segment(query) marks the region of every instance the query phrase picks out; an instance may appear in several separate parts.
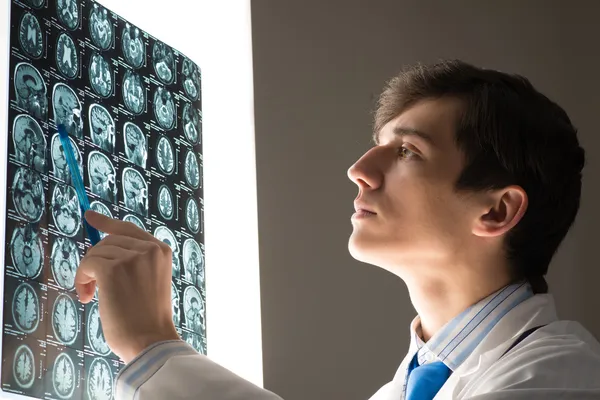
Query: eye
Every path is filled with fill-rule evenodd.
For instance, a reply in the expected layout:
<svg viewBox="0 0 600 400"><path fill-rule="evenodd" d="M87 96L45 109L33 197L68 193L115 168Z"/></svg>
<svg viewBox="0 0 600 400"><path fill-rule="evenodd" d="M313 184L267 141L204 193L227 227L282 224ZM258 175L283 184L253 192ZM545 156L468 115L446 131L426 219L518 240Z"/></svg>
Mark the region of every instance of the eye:
<svg viewBox="0 0 600 400"><path fill-rule="evenodd" d="M398 155L400 158L407 159L405 160L411 159L417 156L417 155L418 154L404 146L398 149Z"/></svg>

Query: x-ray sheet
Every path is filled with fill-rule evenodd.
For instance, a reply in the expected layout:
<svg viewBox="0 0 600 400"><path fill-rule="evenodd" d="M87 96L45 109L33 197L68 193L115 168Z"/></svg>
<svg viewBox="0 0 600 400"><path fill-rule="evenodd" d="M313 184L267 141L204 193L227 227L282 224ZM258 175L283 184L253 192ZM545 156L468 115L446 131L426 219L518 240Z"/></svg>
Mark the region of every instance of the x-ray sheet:
<svg viewBox="0 0 600 400"><path fill-rule="evenodd" d="M6 204L3 288L3 318L1 387L4 392L42 399L109 399L113 397L115 379L122 365L104 340L97 299L84 307L78 300L74 288L74 277L80 261L91 244L84 229L77 197L56 128L60 124L66 126L93 209L109 216L134 223L172 247L172 292L173 320L182 338L202 353L206 353L202 158L201 77L199 67L184 55L94 1L86 0L11 0L9 105L6 135L8 155L6 162Z"/></svg>

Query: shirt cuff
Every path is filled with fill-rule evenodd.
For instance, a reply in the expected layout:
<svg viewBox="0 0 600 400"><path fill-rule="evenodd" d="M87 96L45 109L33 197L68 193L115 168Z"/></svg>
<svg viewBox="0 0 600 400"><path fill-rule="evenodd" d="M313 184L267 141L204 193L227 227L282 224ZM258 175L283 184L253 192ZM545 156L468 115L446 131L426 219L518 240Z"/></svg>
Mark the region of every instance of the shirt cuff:
<svg viewBox="0 0 600 400"><path fill-rule="evenodd" d="M155 343L146 349L123 368L117 376L116 383L115 398L121 400L128 400L133 399L138 389L160 369L171 357L182 355L192 355L199 354L196 350L187 343L181 340L169 340Z"/></svg>

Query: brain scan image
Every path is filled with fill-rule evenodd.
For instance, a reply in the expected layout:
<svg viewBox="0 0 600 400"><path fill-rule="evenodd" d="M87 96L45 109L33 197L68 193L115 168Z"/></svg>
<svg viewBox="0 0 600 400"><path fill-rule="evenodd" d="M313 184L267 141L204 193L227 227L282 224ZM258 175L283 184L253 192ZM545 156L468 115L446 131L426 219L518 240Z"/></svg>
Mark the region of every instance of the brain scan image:
<svg viewBox="0 0 600 400"><path fill-rule="evenodd" d="M143 230L147 230L146 229L141 219L136 216L132 214L127 214L123 219L123 221L130 222L137 226L138 227Z"/></svg>
<svg viewBox="0 0 600 400"><path fill-rule="evenodd" d="M200 335L203 335L205 330L204 311L204 305L200 293L196 287L192 286L188 286L184 291L183 300L184 315L187 328Z"/></svg>
<svg viewBox="0 0 600 400"><path fill-rule="evenodd" d="M31 57L36 59L42 56L43 50L43 37L41 27L36 17L28 12L22 16L19 27L19 42L22 49Z"/></svg>
<svg viewBox="0 0 600 400"><path fill-rule="evenodd" d="M163 184L160 187L158 191L158 207L160 215L165 219L168 220L172 219L174 212L174 200L171 191L167 186Z"/></svg>
<svg viewBox="0 0 600 400"><path fill-rule="evenodd" d="M146 95L140 75L131 71L127 71L124 75L122 88L122 92L124 103L128 110L135 114L140 114L144 109L146 101Z"/></svg>
<svg viewBox="0 0 600 400"><path fill-rule="evenodd" d="M20 63L16 65L14 75L14 84L15 88L17 105L34 117L38 119L45 120L47 115L48 104L47 97L47 89L45 84L39 71L29 63Z"/></svg>
<svg viewBox="0 0 600 400"><path fill-rule="evenodd" d="M163 173L170 175L174 171L175 163L175 156L173 147L171 143L167 137L161 135L157 141L156 150L156 161L159 168Z"/></svg>
<svg viewBox="0 0 600 400"><path fill-rule="evenodd" d="M40 8L44 4L45 0L25 0L25 3L35 8Z"/></svg>
<svg viewBox="0 0 600 400"><path fill-rule="evenodd" d="M114 378L109 364L105 359L98 357L93 360L89 368L87 375L86 389L89 400L113 400L113 394Z"/></svg>
<svg viewBox="0 0 600 400"><path fill-rule="evenodd" d="M93 201L90 203L90 207L92 210L109 217L114 218L110 210L107 206L102 203L98 201ZM100 231L99 234L101 239L105 237L107 234L103 232Z"/></svg>
<svg viewBox="0 0 600 400"><path fill-rule="evenodd" d="M94 2L90 11L89 24L90 35L92 42L102 50L106 50L111 46L113 38L113 27L110 18L106 9Z"/></svg>
<svg viewBox="0 0 600 400"><path fill-rule="evenodd" d="M102 203L98 201L94 201L90 203L90 208L94 211L111 218L114 218L110 210L107 206Z"/></svg>
<svg viewBox="0 0 600 400"><path fill-rule="evenodd" d="M62 353L57 356L52 368L52 382L55 393L62 399L68 399L72 396L77 385L77 378L74 364L70 356L66 353Z"/></svg>
<svg viewBox="0 0 600 400"><path fill-rule="evenodd" d="M110 202L115 202L117 190L116 183L116 175L114 166L107 156L98 151L93 151L89 153L88 162L88 174L91 192L103 199Z"/></svg>
<svg viewBox="0 0 600 400"><path fill-rule="evenodd" d="M201 120L199 112L187 102L183 109L182 119L184 127L184 132L187 139L193 144L197 144L200 140L201 128Z"/></svg>
<svg viewBox="0 0 600 400"><path fill-rule="evenodd" d="M71 37L65 33L63 33L57 38L56 55L56 63L59 71L67 78L74 78L77 74L79 65L77 49Z"/></svg>
<svg viewBox="0 0 600 400"><path fill-rule="evenodd" d="M194 152L188 151L185 157L185 162L184 175L186 183L193 188L198 188L200 185L200 177L199 166L198 162L197 157Z"/></svg>
<svg viewBox="0 0 600 400"><path fill-rule="evenodd" d="M175 107L172 95L167 89L160 87L154 92L153 104L153 108L156 119L159 125L163 128L167 130L172 129L174 125L175 121Z"/></svg>
<svg viewBox="0 0 600 400"><path fill-rule="evenodd" d="M15 207L18 213L29 222L35 222L39 221L43 213L45 202L45 197L42 179L39 174L27 168L20 167L15 174L12 187L12 196Z"/></svg>
<svg viewBox="0 0 600 400"><path fill-rule="evenodd" d="M82 111L82 107L80 102L74 91L68 86L62 83L56 83L53 89L52 102L53 105L54 119L56 125L64 125L68 134L72 135L78 138L82 138L83 126Z"/></svg>
<svg viewBox="0 0 600 400"><path fill-rule="evenodd" d="M10 251L13 264L19 274L29 279L33 279L39 276L43 266L44 256L44 249L41 237L31 224L26 224L21 226L16 226L13 232L10 244Z"/></svg>
<svg viewBox="0 0 600 400"><path fill-rule="evenodd" d="M98 53L93 53L90 59L89 72L89 79L92 89L99 95L103 97L108 97L112 92L112 75L109 63Z"/></svg>
<svg viewBox="0 0 600 400"><path fill-rule="evenodd" d="M33 352L31 350L27 345L23 344L16 349L13 361L13 373L14 379L18 386L24 389L30 388L33 384L35 379L36 373L35 367L36 363Z"/></svg>
<svg viewBox="0 0 600 400"><path fill-rule="evenodd" d="M40 306L39 299L33 288L30 284L23 282L15 289L12 304L12 316L17 329L18 329L25 333L33 333L37 328L39 324L40 314Z"/></svg>
<svg viewBox="0 0 600 400"><path fill-rule="evenodd" d="M53 244L50 263L54 281L62 288L66 290L70 290L74 289L76 271L80 261L79 252L76 243L70 239L61 237L57 237Z"/></svg>
<svg viewBox="0 0 600 400"><path fill-rule="evenodd" d="M57 184L54 188L51 201L51 211L55 226L60 232L69 237L76 235L82 222L82 218L79 204L77 194L74 188L70 186L62 184Z"/></svg>
<svg viewBox="0 0 600 400"><path fill-rule="evenodd" d="M173 83L175 76L175 60L172 49L168 46L161 42L157 41L153 46L152 55L152 59L155 72L161 81L166 84L170 84Z"/></svg>
<svg viewBox="0 0 600 400"><path fill-rule="evenodd" d="M200 92L200 72L196 64L189 59L185 58L182 64L182 68L181 72L183 76L183 87L186 94L191 100L197 100L199 96Z"/></svg>
<svg viewBox="0 0 600 400"><path fill-rule="evenodd" d="M200 226L200 217L199 208L196 200L191 197L186 201L185 214L187 228L194 233L198 233Z"/></svg>
<svg viewBox="0 0 600 400"><path fill-rule="evenodd" d="M111 351L105 339L100 321L100 316L99 312L98 303L95 303L91 306L87 320L87 336L88 342L92 350L102 356L107 356Z"/></svg>
<svg viewBox="0 0 600 400"><path fill-rule="evenodd" d="M145 169L146 167L148 148L146 137L138 126L130 122L126 122L124 125L124 134L125 154L128 160L136 165Z"/></svg>
<svg viewBox="0 0 600 400"><path fill-rule="evenodd" d="M205 278L204 271L204 257L201 249L198 243L192 239L187 239L183 245L183 263L185 271L185 276L188 281L199 287L203 287Z"/></svg>
<svg viewBox="0 0 600 400"><path fill-rule="evenodd" d="M31 117L25 114L21 114L16 117L13 124L12 134L16 160L36 170L41 173L45 173L46 158L45 160L46 141L41 128L37 122Z"/></svg>
<svg viewBox="0 0 600 400"><path fill-rule="evenodd" d="M93 143L97 145L103 150L111 153L114 151L115 143L115 124L112 117L106 108L98 104L92 104L89 109L89 118L90 132Z"/></svg>
<svg viewBox="0 0 600 400"><path fill-rule="evenodd" d="M53 167L53 173L56 178L62 180L68 184L72 184L72 180L70 172L63 149L58 133L53 135L51 142L51 156ZM83 170L82 157L78 147L73 139L69 137L72 148L73 148L76 161L79 167L80 173L82 176Z"/></svg>
<svg viewBox="0 0 600 400"><path fill-rule="evenodd" d="M154 236L159 240L169 245L172 251L172 276L178 278L180 277L179 247L179 246L173 233L167 228L163 226L158 226L154 232Z"/></svg>
<svg viewBox="0 0 600 400"><path fill-rule="evenodd" d="M62 24L66 26L68 29L73 30L78 27L79 19L79 7L76 0L57 0L56 6L58 18Z"/></svg>
<svg viewBox="0 0 600 400"><path fill-rule="evenodd" d="M180 327L180 299L178 291L173 282L172 281L171 294L172 310L172 314L173 322L176 327Z"/></svg>
<svg viewBox="0 0 600 400"><path fill-rule="evenodd" d="M148 212L148 187L142 175L135 169L127 167L123 169L122 181L124 202L126 207L138 214L147 216Z"/></svg>
<svg viewBox="0 0 600 400"><path fill-rule="evenodd" d="M129 64L135 68L139 68L143 64L145 57L145 46L143 40L142 33L138 28L126 23L121 36L122 47L122 51L125 59Z"/></svg>
<svg viewBox="0 0 600 400"><path fill-rule="evenodd" d="M200 335L189 332L185 331L187 332L183 332L182 339L187 343L193 347L196 351L202 354L206 354L206 350L205 345L202 340L202 338Z"/></svg>
<svg viewBox="0 0 600 400"><path fill-rule="evenodd" d="M55 300L52 311L52 326L55 338L64 345L70 345L74 343L78 333L78 314L76 304L70 296L66 294L60 294Z"/></svg>

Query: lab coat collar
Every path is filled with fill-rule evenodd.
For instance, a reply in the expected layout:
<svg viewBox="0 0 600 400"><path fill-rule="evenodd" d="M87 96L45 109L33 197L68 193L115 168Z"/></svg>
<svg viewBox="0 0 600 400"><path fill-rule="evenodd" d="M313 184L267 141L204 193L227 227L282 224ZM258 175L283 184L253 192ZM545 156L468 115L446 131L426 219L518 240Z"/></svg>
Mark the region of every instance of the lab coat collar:
<svg viewBox="0 0 600 400"><path fill-rule="evenodd" d="M457 370L451 376L433 400L452 398L462 390L472 375L496 362L504 353L518 338L524 332L528 329L549 324L558 320L553 296L549 294L537 294L515 307L502 318L473 352Z"/></svg>
<svg viewBox="0 0 600 400"><path fill-rule="evenodd" d="M501 319L475 349L472 353L450 377L446 383L440 390L433 400L437 400L453 398L452 393L459 393L472 375L482 368L487 367L500 358L521 333L536 326L546 325L557 320L556 311L553 296L549 294L537 294L514 307ZM404 399L405 374L409 364L417 349L413 344L402 362L396 373L391 386L388 391L390 398Z"/></svg>

